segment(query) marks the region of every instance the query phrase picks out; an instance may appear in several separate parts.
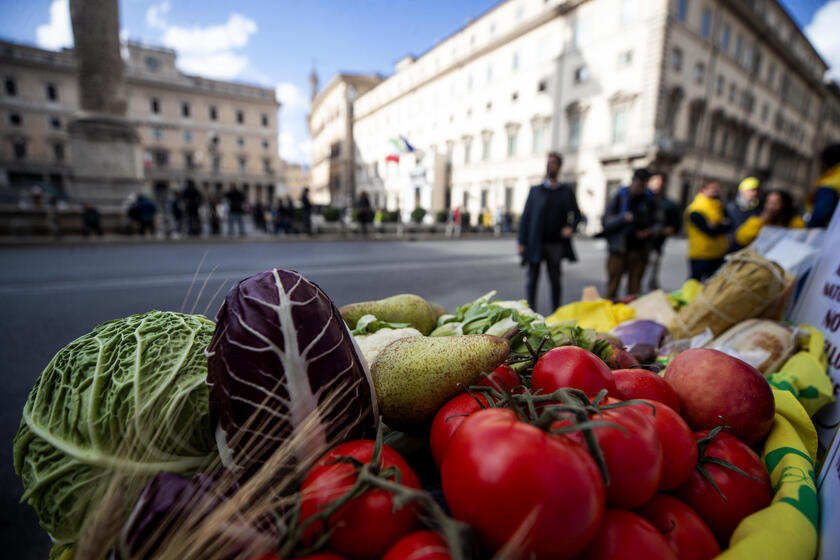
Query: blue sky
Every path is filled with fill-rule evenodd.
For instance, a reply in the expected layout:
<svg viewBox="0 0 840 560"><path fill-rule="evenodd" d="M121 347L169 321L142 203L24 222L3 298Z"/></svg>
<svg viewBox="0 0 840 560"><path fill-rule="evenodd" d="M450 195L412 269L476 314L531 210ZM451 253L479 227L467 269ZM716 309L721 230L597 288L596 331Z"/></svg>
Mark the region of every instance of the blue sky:
<svg viewBox="0 0 840 560"><path fill-rule="evenodd" d="M470 16L474 17L496 4L498 0L239 0L233 3L214 0L120 0L121 26L124 36L153 44L170 46L178 51L180 68L189 73L254 83L275 88L284 106L280 114L280 157L304 163L310 158L305 118L309 99L308 77L314 63L323 84L339 71L392 73L394 62L406 54L422 52L463 25ZM0 37L55 49L73 43L69 25L68 0L0 0ZM798 24L803 27L828 61L840 70L840 0L782 0Z"/></svg>

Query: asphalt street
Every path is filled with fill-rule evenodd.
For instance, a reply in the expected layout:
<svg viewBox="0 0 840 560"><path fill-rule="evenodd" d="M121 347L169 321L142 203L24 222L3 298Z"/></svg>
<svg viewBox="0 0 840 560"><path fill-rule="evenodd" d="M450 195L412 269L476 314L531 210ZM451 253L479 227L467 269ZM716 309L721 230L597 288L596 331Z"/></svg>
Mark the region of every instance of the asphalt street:
<svg viewBox="0 0 840 560"><path fill-rule="evenodd" d="M504 300L524 298L525 271L520 267L513 238L494 239L413 241L277 242L268 241L151 243L147 245L82 245L0 249L0 358L3 386L0 397L0 547L19 559L46 559L50 544L29 505L18 503L23 488L13 470L12 442L20 420L20 413L35 378L59 349L105 320L156 309L201 313L213 318L228 289L239 280L271 267L293 268L320 285L338 306L357 301L376 299L410 291L452 309L495 289ZM602 240L577 240L578 264L563 263L564 303L579 298L583 287L592 284L604 291L606 247ZM685 242L677 239L668 243L661 278L664 289L676 289L686 277ZM546 276L542 276L537 308L541 313L551 313Z"/></svg>

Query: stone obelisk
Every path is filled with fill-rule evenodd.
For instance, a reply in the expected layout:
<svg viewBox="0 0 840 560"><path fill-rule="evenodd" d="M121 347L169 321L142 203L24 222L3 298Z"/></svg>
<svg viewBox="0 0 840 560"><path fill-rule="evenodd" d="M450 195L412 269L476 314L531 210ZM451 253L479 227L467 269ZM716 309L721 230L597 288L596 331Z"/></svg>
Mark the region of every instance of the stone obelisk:
<svg viewBox="0 0 840 560"><path fill-rule="evenodd" d="M68 191L72 199L96 205L103 211L113 212L121 209L128 198L143 189L143 171L141 150L138 133L127 120L123 62L120 52L118 6L118 0L69 0L75 47L80 105L80 110L68 127L71 139L72 175Z"/></svg>

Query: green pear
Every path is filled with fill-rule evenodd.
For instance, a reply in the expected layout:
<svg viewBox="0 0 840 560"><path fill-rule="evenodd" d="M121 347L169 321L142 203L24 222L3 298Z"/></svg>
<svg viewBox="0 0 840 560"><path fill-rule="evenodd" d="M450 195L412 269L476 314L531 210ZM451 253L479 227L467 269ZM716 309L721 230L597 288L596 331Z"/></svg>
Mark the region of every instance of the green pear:
<svg viewBox="0 0 840 560"><path fill-rule="evenodd" d="M419 296L412 294L400 294L379 300L362 302L345 305L339 310L345 322L351 330L355 328L358 320L364 315L371 314L381 321L397 323L409 323L423 334L427 335L436 327L436 313L428 302Z"/></svg>
<svg viewBox="0 0 840 560"><path fill-rule="evenodd" d="M507 340L491 335L476 334L438 338L415 337L396 340L384 348L371 365L371 373L382 419L389 427L404 430L419 426L431 420L440 407L466 387L477 382L483 373L491 372L506 360L510 350Z"/></svg>
<svg viewBox="0 0 840 560"><path fill-rule="evenodd" d="M431 306L435 314L436 319L443 315L447 314L450 312L447 310L442 305L435 303L430 303Z"/></svg>

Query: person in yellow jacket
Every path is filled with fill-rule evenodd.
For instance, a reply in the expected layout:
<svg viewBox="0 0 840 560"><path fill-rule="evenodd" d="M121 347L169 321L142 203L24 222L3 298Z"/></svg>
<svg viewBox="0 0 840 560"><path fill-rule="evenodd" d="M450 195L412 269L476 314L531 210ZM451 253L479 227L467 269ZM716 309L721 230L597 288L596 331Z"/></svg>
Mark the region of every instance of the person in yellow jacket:
<svg viewBox="0 0 840 560"><path fill-rule="evenodd" d="M840 143L835 143L826 147L821 154L822 175L815 183L816 190L811 195L812 200L809 209L811 214L807 227L827 227L840 201Z"/></svg>
<svg viewBox="0 0 840 560"><path fill-rule="evenodd" d="M795 229L805 228L805 222L798 214L791 195L787 191L773 190L767 194L761 214L749 217L735 232L735 241L739 247L744 247L750 244L758 235L761 229L766 225Z"/></svg>
<svg viewBox="0 0 840 560"><path fill-rule="evenodd" d="M707 180L685 212L685 222L688 241L688 255L691 273L690 277L702 282L713 274L721 266L728 247L727 233L731 230L731 222L726 218L723 205L720 199L720 183L714 180Z"/></svg>

